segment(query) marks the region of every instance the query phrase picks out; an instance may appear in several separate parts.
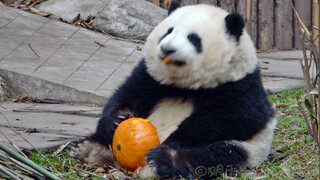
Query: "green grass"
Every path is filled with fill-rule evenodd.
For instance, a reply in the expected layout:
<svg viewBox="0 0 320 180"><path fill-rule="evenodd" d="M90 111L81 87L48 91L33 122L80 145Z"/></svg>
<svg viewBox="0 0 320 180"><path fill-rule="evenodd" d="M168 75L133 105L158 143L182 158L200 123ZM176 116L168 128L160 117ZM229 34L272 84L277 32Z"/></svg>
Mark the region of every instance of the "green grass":
<svg viewBox="0 0 320 180"><path fill-rule="evenodd" d="M308 133L308 130L304 119L297 104L296 94L299 94L302 98L304 94L304 89L298 88L300 89L293 89L269 95L269 100L276 105L276 110L278 117L278 124L275 133L272 150L279 153L271 162L266 162L255 169L256 176L264 176L268 179L319 179L319 160L317 151L318 151L316 144Z"/></svg>
<svg viewBox="0 0 320 180"><path fill-rule="evenodd" d="M41 154L39 153L35 150L30 150L32 151L28 151L29 155L29 158L35 162L36 163L48 169L53 173L58 176L63 176L64 179L75 179L73 180L82 179L87 179L102 180L105 178L93 176L90 171L93 170L84 166L80 161L69 156L68 152L66 150L56 156L53 156L54 152L55 151L41 150L40 149Z"/></svg>
<svg viewBox="0 0 320 180"><path fill-rule="evenodd" d="M269 100L275 104L278 117L278 124L275 133L272 150L276 154L272 160L264 163L258 167L250 170L247 170L238 176L237 178L241 180L256 179L318 179L319 175L319 160L317 151L317 147L311 136L308 134L308 130L296 102L296 95L297 93L302 97L304 93L304 89L293 89L269 95ZM85 167L77 160L70 157L66 151L53 158L52 156L53 152L45 151L41 151L64 177L66 179L88 179L89 177L93 179L102 179L92 176L82 171L91 171ZM42 166L52 169L48 164L36 151L32 151L30 154L31 159Z"/></svg>

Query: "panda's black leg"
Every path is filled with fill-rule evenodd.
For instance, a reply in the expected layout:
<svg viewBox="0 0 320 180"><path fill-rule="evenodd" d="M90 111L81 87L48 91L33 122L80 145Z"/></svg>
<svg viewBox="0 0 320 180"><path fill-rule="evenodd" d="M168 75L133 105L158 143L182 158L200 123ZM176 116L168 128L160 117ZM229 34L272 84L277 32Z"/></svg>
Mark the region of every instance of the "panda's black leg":
<svg viewBox="0 0 320 180"><path fill-rule="evenodd" d="M247 159L247 152L240 147L230 143L222 141L223 142L216 142L207 146L197 147L190 149L180 149L176 147L169 145L160 145L155 148L151 150L147 153L146 157L148 164L155 173L160 177L170 177L181 176L190 179L198 177L203 178L214 178L219 176L224 173L234 176L239 168L244 165Z"/></svg>
<svg viewBox="0 0 320 180"><path fill-rule="evenodd" d="M103 111L102 117L99 121L97 129L95 133L87 138L70 146L70 155L80 160L85 163L98 167L103 167L108 166L119 167L119 166L112 152L109 147L112 142L113 134L118 124L122 121L128 118L133 117L133 112L129 108L125 107L120 107L120 108L107 105ZM110 105L115 103L109 103Z"/></svg>
<svg viewBox="0 0 320 180"><path fill-rule="evenodd" d="M116 128L122 121L134 116L134 112L128 108L126 107L122 107L118 109L115 108L105 109L109 107L106 107L103 112L101 119L99 121L96 131L90 138L94 141L96 141L107 146L109 146L112 142L113 135Z"/></svg>

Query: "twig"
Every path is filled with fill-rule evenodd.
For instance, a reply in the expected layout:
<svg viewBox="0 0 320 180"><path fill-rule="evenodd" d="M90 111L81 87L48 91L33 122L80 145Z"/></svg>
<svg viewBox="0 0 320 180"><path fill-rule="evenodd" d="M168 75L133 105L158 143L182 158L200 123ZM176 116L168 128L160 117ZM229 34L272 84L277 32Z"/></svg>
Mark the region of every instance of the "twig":
<svg viewBox="0 0 320 180"><path fill-rule="evenodd" d="M320 170L320 103L320 77L319 79L320 71L320 49L319 28L320 20L319 15L320 5L319 0L313 0L313 6L312 11L313 21L312 32L311 34L305 25L301 20L296 10L293 5L292 0L290 0L291 5L299 28L300 35L300 39L302 47L304 57L304 61L300 59L301 66L303 70L304 80L305 80L308 97L310 103L312 107L310 108L315 112L313 117L309 111L309 118L307 115L300 101L298 103L300 110L304 117L310 134L311 134L315 141L318 148L319 162L319 172ZM310 77L310 69L314 63L316 66L316 74L317 74L315 79L312 84ZM306 54L306 49L305 45L311 50L309 64L308 66L308 60ZM312 89L316 89L314 88L318 88L318 96L310 93ZM320 172L319 177L320 179Z"/></svg>
<svg viewBox="0 0 320 180"><path fill-rule="evenodd" d="M56 113L60 114L75 115L90 117L99 117L102 115L100 114L90 113L86 113L89 112L84 110L68 111L63 111L57 110L59 111L54 110L50 110L34 109L23 109L21 110L13 110L13 112L24 112L41 113Z"/></svg>
<svg viewBox="0 0 320 180"><path fill-rule="evenodd" d="M300 102L309 94L306 94L302 96L302 97L301 99L299 95L299 97L296 97L300 99L297 99L297 103L293 103L293 104L283 111L286 113L288 113L288 111L292 108L299 102Z"/></svg>
<svg viewBox="0 0 320 180"><path fill-rule="evenodd" d="M14 146L19 152L20 153L26 158L29 158L20 150L21 149L17 147L5 134L6 133L3 133L0 129L0 132L10 144Z"/></svg>
<svg viewBox="0 0 320 180"><path fill-rule="evenodd" d="M39 59L41 57L36 53L34 49L32 48L31 43L28 43L28 45L30 48L34 53L35 54L36 54Z"/></svg>
<svg viewBox="0 0 320 180"><path fill-rule="evenodd" d="M308 129L310 134L313 136L314 134L313 130L310 125L310 123L308 117L308 116L305 112L305 110L300 101L297 102L301 112L306 122L307 126ZM297 100L301 99L300 98L298 94L296 96Z"/></svg>
<svg viewBox="0 0 320 180"><path fill-rule="evenodd" d="M105 47L101 42L97 41L93 42L103 47Z"/></svg>
<svg viewBox="0 0 320 180"><path fill-rule="evenodd" d="M80 13L70 21L70 24L75 24L79 19L80 21L81 17Z"/></svg>
<svg viewBox="0 0 320 180"><path fill-rule="evenodd" d="M54 157L61 153L70 143L71 142L68 142L62 145L54 152L52 156Z"/></svg>
<svg viewBox="0 0 320 180"><path fill-rule="evenodd" d="M4 109L5 110L6 110L8 109L2 106L4 105L0 104L0 107Z"/></svg>
<svg viewBox="0 0 320 180"><path fill-rule="evenodd" d="M70 131L60 130L60 131L48 129L37 129L36 128L37 132L42 133L54 133L58 135L62 135L76 137L86 137L89 135L87 134L75 131ZM25 131L23 132L29 131L27 130L31 128L17 127L12 127L16 129L19 128L18 130L21 131ZM10 126L2 125L0 125L0 127L11 128Z"/></svg>

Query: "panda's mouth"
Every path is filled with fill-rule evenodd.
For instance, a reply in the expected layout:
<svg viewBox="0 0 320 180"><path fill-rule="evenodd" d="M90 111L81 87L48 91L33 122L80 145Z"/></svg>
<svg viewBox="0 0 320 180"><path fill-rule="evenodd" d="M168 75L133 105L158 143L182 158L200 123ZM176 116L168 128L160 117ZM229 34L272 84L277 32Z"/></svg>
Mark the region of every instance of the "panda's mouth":
<svg viewBox="0 0 320 180"><path fill-rule="evenodd" d="M179 67L185 65L186 63L186 62L179 60L170 59L167 57L163 57L165 58L161 58L161 60L164 64L168 64L166 65L172 64Z"/></svg>

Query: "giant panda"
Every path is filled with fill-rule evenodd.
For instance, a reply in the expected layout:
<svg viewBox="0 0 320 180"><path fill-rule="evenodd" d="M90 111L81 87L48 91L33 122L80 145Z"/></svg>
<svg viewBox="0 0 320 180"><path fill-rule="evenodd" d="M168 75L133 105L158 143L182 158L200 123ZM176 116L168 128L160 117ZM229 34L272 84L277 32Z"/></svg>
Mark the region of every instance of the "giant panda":
<svg viewBox="0 0 320 180"><path fill-rule="evenodd" d="M189 179L197 177L208 178L214 178L224 173L230 173L246 167L254 167L266 160L270 149L276 121L273 110L269 103L262 84L254 46L244 27L244 21L241 16L235 13L229 13L217 7L206 5L196 5L181 7L177 1L173 1L169 9L169 16L153 29L146 42L144 57L124 83L111 97L105 107L95 133L90 137L72 148L72 154L81 160L94 165L108 165L118 166L112 153L109 149L115 129L120 122L130 117L137 117L148 118L156 127L160 138L161 144L150 150L145 156L147 165L136 173L141 177L184 177Z"/></svg>

